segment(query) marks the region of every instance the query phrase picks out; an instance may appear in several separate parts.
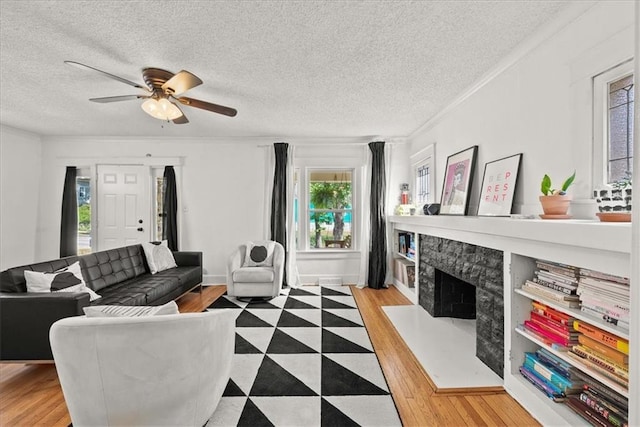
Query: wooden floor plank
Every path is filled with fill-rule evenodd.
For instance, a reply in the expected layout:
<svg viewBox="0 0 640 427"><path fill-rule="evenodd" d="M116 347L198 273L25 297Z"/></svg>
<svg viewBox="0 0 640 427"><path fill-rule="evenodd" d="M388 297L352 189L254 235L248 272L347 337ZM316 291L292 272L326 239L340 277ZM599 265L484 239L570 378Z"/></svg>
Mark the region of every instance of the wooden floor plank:
<svg viewBox="0 0 640 427"><path fill-rule="evenodd" d="M434 395L434 388L427 374L395 329L381 307L392 305L409 305L409 301L395 288L376 290L368 288L361 289L351 287L404 426L457 426L512 425L507 420L516 421L519 426L538 426L534 419L506 393L456 396ZM32 365L0 363L0 426L67 426L71 423L53 364ZM201 312L226 291L226 286L206 286L202 292L191 292L177 301L181 312Z"/></svg>

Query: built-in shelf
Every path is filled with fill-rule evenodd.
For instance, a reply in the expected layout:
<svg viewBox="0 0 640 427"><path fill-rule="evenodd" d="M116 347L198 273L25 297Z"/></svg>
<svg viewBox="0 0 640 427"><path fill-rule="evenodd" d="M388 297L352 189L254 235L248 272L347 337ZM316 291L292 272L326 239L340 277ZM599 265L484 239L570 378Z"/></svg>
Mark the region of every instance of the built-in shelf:
<svg viewBox="0 0 640 427"><path fill-rule="evenodd" d="M543 342L518 328L529 316L532 308L530 300L537 300L554 308L624 339L640 336L637 323L631 322L629 331L588 315L579 310L566 307L520 289L522 284L533 277L537 259L546 260L630 278L632 283L640 283L640 277L632 277L632 234L638 231L632 223L604 223L595 218L591 220L554 220L459 216L394 216L389 219L395 230L416 233L416 240L422 234L468 243L502 251L504 255L504 334L505 348L504 389L520 403L543 425L587 426L587 422L565 405L551 400L524 379L519 371L526 352L533 352L542 347L629 399L629 425L640 425L640 397L637 392L640 382L640 360L634 350L638 346L632 342L629 358L629 389L602 374L596 372L560 351L552 349ZM640 313L637 299L631 299L631 313Z"/></svg>

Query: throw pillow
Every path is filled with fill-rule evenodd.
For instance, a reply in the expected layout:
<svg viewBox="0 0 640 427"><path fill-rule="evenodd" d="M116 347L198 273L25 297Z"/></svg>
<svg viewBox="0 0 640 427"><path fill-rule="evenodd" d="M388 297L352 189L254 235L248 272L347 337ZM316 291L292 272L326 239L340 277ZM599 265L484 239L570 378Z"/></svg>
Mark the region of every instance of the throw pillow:
<svg viewBox="0 0 640 427"><path fill-rule="evenodd" d="M244 267L252 267L273 266L273 254L275 246L275 242L262 242L260 243L248 242L246 246L246 250L244 262Z"/></svg>
<svg viewBox="0 0 640 427"><path fill-rule="evenodd" d="M159 243L160 244L151 242L142 244L146 259L150 269L151 274L152 274L172 268L177 267L172 251L168 247L167 239Z"/></svg>
<svg viewBox="0 0 640 427"><path fill-rule="evenodd" d="M48 292L84 292L89 293L91 302L102 297L86 286L82 276L79 261L76 262L64 268L51 273L30 271L25 269L24 275L28 292L37 292L41 293Z"/></svg>
<svg viewBox="0 0 640 427"><path fill-rule="evenodd" d="M107 305L83 307L86 317L138 317L173 314L179 314L178 307L174 300L163 305L157 306L129 306Z"/></svg>

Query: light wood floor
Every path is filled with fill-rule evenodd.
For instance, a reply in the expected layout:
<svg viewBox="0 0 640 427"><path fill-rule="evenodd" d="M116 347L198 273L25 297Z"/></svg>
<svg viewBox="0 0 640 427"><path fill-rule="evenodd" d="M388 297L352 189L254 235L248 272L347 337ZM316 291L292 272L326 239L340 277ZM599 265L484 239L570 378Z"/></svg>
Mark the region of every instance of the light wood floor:
<svg viewBox="0 0 640 427"><path fill-rule="evenodd" d="M411 303L393 287L385 290L361 289L352 289L404 425L409 426L535 426L539 425L520 405L504 392L498 393L448 395L437 395L428 376L397 333L381 309L384 305L405 305ZM50 364L32 365L0 363L0 426L68 426L71 421L68 414L54 366ZM225 292L225 286L211 286L205 288L202 294L192 293L181 298L178 303L181 312L199 312Z"/></svg>

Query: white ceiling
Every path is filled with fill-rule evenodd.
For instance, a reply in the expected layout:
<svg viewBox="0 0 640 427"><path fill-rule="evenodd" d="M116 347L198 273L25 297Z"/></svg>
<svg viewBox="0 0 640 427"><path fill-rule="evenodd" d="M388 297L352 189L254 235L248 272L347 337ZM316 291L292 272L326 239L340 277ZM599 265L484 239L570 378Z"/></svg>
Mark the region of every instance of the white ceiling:
<svg viewBox="0 0 640 427"><path fill-rule="evenodd" d="M569 6L570 1L243 1L0 1L0 121L6 125L44 135L229 137L325 137L408 136L477 80L543 24ZM104 104L89 102L88 98L142 93L137 89L95 73L63 64L64 59L80 62L142 84L141 69L149 66L176 72L186 68L205 82L184 95L238 109L238 115L232 118L188 107L182 108L191 123L181 126L151 118L140 109L141 100Z"/></svg>

